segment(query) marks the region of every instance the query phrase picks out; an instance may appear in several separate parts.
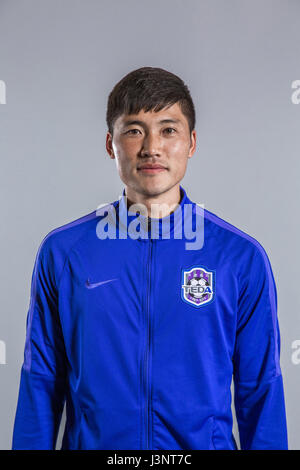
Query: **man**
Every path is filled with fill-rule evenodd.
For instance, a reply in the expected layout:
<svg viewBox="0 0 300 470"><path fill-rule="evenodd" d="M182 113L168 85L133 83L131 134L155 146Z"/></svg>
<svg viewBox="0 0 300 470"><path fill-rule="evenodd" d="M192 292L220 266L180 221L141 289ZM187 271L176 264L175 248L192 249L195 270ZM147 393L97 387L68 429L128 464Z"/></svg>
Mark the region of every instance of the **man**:
<svg viewBox="0 0 300 470"><path fill-rule="evenodd" d="M269 259L258 241L190 200L180 183L196 147L195 112L189 90L179 77L160 68L144 67L128 74L113 89L108 99L106 148L111 159L115 159L120 177L125 186L121 198L47 234L38 251L32 278L31 299L27 317L27 333L13 437L13 449L54 449L63 407L65 400L67 417L62 449L237 449L232 432L231 397L230 387L233 376L235 388L234 399L242 449L287 449L287 436L283 384L279 360L280 348L276 288Z"/></svg>

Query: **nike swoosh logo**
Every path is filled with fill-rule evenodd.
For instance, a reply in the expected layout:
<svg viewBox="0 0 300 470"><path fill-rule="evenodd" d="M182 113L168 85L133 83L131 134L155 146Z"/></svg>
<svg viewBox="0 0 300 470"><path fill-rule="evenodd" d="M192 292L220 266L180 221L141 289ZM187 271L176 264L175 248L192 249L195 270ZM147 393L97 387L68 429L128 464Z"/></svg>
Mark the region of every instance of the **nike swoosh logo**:
<svg viewBox="0 0 300 470"><path fill-rule="evenodd" d="M113 278L115 279L111 279L103 281L102 281L95 283L90 283L89 279L86 280L85 286L90 289L97 287L102 285L113 281L118 280L118 278Z"/></svg>

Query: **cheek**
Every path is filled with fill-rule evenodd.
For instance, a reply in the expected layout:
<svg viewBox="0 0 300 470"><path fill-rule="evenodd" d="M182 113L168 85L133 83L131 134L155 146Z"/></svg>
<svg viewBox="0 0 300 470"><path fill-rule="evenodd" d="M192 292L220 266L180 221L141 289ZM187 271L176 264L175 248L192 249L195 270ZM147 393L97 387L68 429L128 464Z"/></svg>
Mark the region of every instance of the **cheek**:
<svg viewBox="0 0 300 470"><path fill-rule="evenodd" d="M177 171L176 171L178 175L183 175L185 173L187 164L187 160L185 159L180 159L182 160L178 161L177 167Z"/></svg>
<svg viewBox="0 0 300 470"><path fill-rule="evenodd" d="M115 154L120 160L130 158L130 156L135 154L137 150L137 143L132 139L133 140L127 139L116 139L113 145L113 149Z"/></svg>
<svg viewBox="0 0 300 470"><path fill-rule="evenodd" d="M189 152L189 146L186 139L184 140L180 140L179 138L179 140L171 142L170 143L167 148L167 151L170 159L176 159L177 161L182 160L180 161L186 160Z"/></svg>
<svg viewBox="0 0 300 470"><path fill-rule="evenodd" d="M124 139L124 140L120 142L120 148L121 148L123 153L128 154L136 154L136 153L140 148L141 146L141 142L136 138L127 138L129 139Z"/></svg>
<svg viewBox="0 0 300 470"><path fill-rule="evenodd" d="M172 146L172 148L168 153L168 158L170 162L170 165L171 169L177 173L179 173L185 170L187 164L189 147L187 147L186 143L179 142Z"/></svg>
<svg viewBox="0 0 300 470"><path fill-rule="evenodd" d="M127 153L121 152L123 153L119 153L117 160L117 164L118 170L121 174L125 176L129 176L133 171L136 166L136 159L132 157Z"/></svg>

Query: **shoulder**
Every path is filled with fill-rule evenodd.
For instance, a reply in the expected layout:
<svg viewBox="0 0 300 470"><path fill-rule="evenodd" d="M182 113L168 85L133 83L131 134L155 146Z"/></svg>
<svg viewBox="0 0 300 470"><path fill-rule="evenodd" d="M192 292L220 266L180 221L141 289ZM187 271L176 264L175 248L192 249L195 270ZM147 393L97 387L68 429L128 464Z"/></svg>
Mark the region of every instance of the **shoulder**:
<svg viewBox="0 0 300 470"><path fill-rule="evenodd" d="M99 219L97 209L76 219L55 228L48 232L42 239L37 250L35 262L35 271L43 271L46 275L51 276L55 284L58 285L59 279L66 261L73 248L75 248L78 243L92 231L96 230L96 226Z"/></svg>
<svg viewBox="0 0 300 470"><path fill-rule="evenodd" d="M40 244L40 250L46 253L50 250L55 250L59 249L64 250L69 250L73 246L76 241L94 226L96 222L97 218L97 214L96 209L88 214L57 227L48 232L43 238Z"/></svg>
<svg viewBox="0 0 300 470"><path fill-rule="evenodd" d="M247 270L251 267L251 269L255 268L266 271L271 276L271 267L269 257L263 245L253 236L249 234L210 211L204 208L205 225L208 241L211 236L214 246L220 246L232 261L237 260L235 261Z"/></svg>

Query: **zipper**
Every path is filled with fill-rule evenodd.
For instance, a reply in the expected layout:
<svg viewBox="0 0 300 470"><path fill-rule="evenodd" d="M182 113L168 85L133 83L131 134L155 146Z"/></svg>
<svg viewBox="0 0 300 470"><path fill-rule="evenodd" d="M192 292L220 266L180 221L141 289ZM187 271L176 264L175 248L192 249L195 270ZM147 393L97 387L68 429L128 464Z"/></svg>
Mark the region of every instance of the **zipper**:
<svg viewBox="0 0 300 470"><path fill-rule="evenodd" d="M148 281L147 292L147 306L146 310L147 322L147 342L146 347L144 364L145 378L145 448L148 449L149 447L149 418L150 412L149 414L150 409L149 390L149 364L150 342L151 338L150 337L150 300L151 278L151 267L152 245L153 241L151 237L149 243L147 270L148 278L147 283Z"/></svg>

